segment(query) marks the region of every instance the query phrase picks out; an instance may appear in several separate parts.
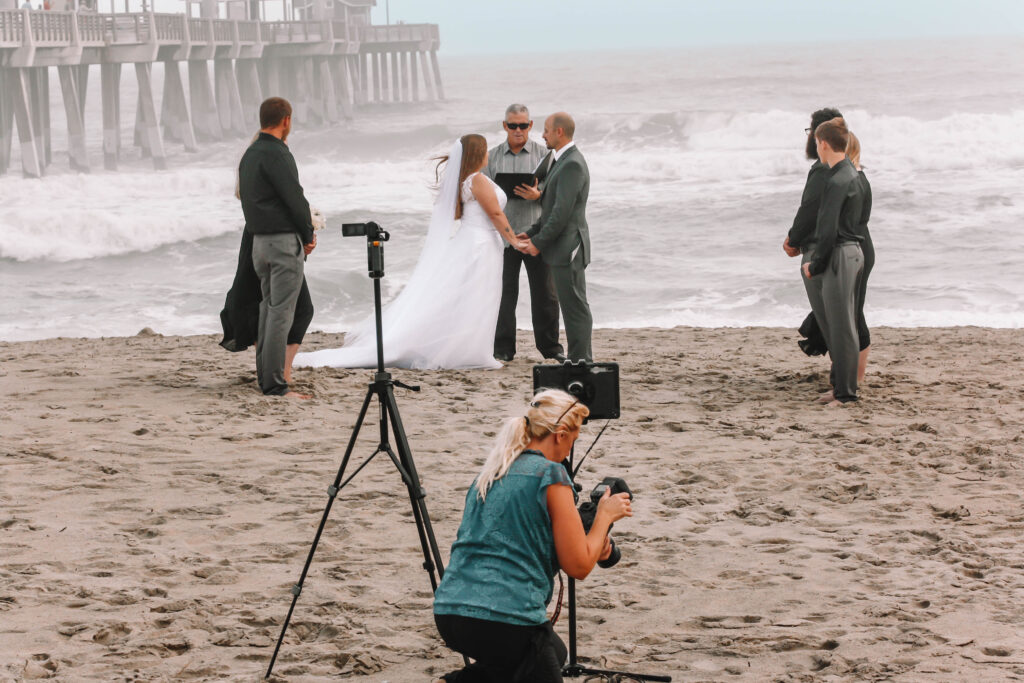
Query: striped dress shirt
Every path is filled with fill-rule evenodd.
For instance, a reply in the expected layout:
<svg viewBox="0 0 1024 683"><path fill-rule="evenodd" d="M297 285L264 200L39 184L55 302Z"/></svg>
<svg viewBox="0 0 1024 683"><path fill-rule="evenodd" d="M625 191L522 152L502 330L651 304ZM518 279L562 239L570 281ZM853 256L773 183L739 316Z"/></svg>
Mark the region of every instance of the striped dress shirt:
<svg viewBox="0 0 1024 683"><path fill-rule="evenodd" d="M533 173L548 153L547 148L529 139L517 155L512 153L506 140L490 150L485 174L493 180L498 173ZM540 201L528 201L510 196L504 211L515 233L524 232L540 218L542 209Z"/></svg>

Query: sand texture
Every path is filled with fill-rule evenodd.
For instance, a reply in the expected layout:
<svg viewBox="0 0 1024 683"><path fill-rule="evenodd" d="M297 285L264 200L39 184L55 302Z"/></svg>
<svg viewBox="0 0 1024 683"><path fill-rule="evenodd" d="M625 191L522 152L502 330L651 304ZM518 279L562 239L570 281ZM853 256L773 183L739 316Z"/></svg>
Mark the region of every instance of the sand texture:
<svg viewBox="0 0 1024 683"><path fill-rule="evenodd" d="M579 478L588 490L605 475L623 476L635 491L634 517L615 526L624 561L612 570L596 569L580 587L580 656L590 665L672 675L674 681L1024 681L1024 330L966 329L877 329L869 377L860 404L832 410L813 403L828 376L825 361L801 354L789 329L598 330L594 346L601 359L621 362L623 411L598 444ZM259 681L277 638L370 377L369 371L299 370L298 388L316 394L308 403L263 397L254 387L253 353L228 354L210 337L141 336L121 339L64 339L0 345L0 680L151 681ZM275 670L279 681L423 681L457 667L460 659L442 646L433 627L430 588L404 486L393 464L378 456L341 492L331 514ZM519 358L496 371L395 372L397 379L423 386L420 394L398 389L397 397L445 560L461 516L463 497L504 415L520 414L531 391L530 368L538 357L522 333ZM374 409L355 453L371 453L378 438ZM305 349L338 345L338 335L312 334ZM580 444L588 447L600 423L586 426Z"/></svg>

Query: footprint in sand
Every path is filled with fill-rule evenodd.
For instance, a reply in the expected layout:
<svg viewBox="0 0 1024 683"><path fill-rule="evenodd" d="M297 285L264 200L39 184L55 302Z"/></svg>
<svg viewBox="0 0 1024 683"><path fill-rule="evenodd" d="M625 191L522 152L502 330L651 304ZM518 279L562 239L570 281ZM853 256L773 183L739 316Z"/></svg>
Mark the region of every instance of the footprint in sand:
<svg viewBox="0 0 1024 683"><path fill-rule="evenodd" d="M52 659L48 653L34 654L25 664L21 676L25 680L34 680L47 679L55 677L59 665Z"/></svg>
<svg viewBox="0 0 1024 683"><path fill-rule="evenodd" d="M125 623L115 622L102 628L93 635L92 640L98 643L109 646L117 644L124 641L131 634L132 630Z"/></svg>

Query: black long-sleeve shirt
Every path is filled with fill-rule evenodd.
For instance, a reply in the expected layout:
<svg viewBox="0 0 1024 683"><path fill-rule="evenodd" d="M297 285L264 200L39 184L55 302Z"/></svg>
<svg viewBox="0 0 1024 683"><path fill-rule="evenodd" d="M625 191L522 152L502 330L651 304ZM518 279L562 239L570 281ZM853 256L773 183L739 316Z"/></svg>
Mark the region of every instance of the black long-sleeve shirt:
<svg viewBox="0 0 1024 683"><path fill-rule="evenodd" d="M829 167L819 161L815 161L809 171L801 199L801 203L788 234L788 242L791 247L806 249L813 243L816 226L818 212L825 187L827 183Z"/></svg>
<svg viewBox="0 0 1024 683"><path fill-rule="evenodd" d="M244 153L239 166L239 190L243 213L246 221L246 230L253 234L298 233L303 243L308 244L313 241L313 230L309 205L304 196L303 189L299 181L296 163L287 145L275 136L262 132Z"/></svg>
<svg viewBox="0 0 1024 683"><path fill-rule="evenodd" d="M844 158L829 170L827 182L818 213L815 235L814 256L809 269L812 276L822 273L827 268L836 245L846 242L861 242L863 237L859 227L862 220L864 197L863 185L856 169L848 159Z"/></svg>
<svg viewBox="0 0 1024 683"><path fill-rule="evenodd" d="M871 243L870 233L868 229L868 224L870 219L872 207L872 193L870 185L863 170L857 172L862 185L863 199L863 206L860 225L858 227L864 242Z"/></svg>

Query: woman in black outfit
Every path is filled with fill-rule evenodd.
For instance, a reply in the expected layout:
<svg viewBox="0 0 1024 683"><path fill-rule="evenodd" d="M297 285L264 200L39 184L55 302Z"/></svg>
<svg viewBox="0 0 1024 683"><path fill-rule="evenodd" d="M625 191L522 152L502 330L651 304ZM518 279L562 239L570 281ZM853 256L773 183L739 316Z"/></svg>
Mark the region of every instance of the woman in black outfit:
<svg viewBox="0 0 1024 683"><path fill-rule="evenodd" d="M860 164L860 156L861 150L859 140L854 134L850 132L847 150L847 156L858 172L864 195L862 222L859 227L863 238L861 244L864 257L864 265L860 280L855 294L856 318L860 351L858 362L858 383L863 382L871 343L869 330L867 326L864 314L864 307L866 295L867 280L875 262L875 253L868 226L872 205L871 187Z"/></svg>

